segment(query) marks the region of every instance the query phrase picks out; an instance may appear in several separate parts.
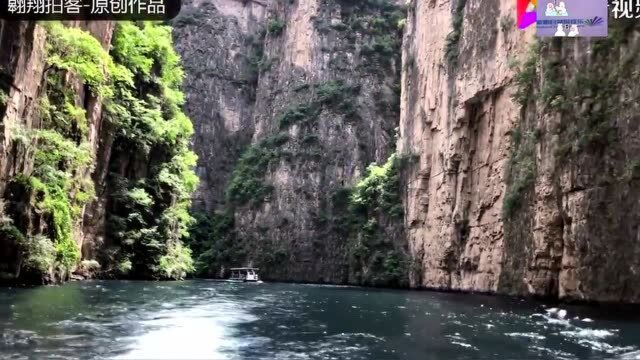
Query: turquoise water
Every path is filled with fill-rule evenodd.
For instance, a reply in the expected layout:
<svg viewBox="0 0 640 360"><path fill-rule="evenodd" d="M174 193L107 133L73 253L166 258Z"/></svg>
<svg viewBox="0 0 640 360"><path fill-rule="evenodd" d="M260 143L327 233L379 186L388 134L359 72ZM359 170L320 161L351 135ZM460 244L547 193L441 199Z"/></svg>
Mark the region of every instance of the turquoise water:
<svg viewBox="0 0 640 360"><path fill-rule="evenodd" d="M571 359L640 358L640 320L631 313L613 315L606 309L567 307L551 310L542 304L498 297L428 292L379 290L347 287L283 284L242 284L198 280L175 282L91 281L72 283L59 287L41 287L24 289L0 288L0 359L56 358L65 359L275 359Z"/></svg>

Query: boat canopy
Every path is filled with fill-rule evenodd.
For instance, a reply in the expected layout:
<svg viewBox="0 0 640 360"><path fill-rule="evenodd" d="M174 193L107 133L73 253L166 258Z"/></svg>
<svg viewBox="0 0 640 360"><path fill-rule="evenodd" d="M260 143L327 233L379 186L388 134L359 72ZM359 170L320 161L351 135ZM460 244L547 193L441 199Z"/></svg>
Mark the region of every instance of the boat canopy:
<svg viewBox="0 0 640 360"><path fill-rule="evenodd" d="M231 268L228 270L233 271L241 271L252 270L256 271L260 269L258 268L244 267L246 268Z"/></svg>

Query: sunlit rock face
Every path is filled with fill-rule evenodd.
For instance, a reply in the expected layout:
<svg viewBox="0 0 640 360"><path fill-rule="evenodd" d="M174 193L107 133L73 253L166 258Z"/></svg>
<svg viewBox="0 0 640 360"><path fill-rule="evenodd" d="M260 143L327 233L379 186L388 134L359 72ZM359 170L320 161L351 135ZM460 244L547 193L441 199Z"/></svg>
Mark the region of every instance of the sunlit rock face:
<svg viewBox="0 0 640 360"><path fill-rule="evenodd" d="M399 151L418 154L420 158L409 175L406 202L406 227L412 254L421 263L422 273L411 280L414 286L461 290L496 291L501 270L504 232L501 212L504 190L504 169L509 157L509 132L519 115L519 107L512 102L509 88L513 75L507 64L507 57L524 51L532 34L520 31L514 26L501 31L498 19L515 14L515 4L507 1L493 2L485 9L478 0L464 3L435 1L413 1L408 17L403 50L404 66ZM463 17L456 42L447 40L455 17Z"/></svg>
<svg viewBox="0 0 640 360"><path fill-rule="evenodd" d="M637 60L631 56L639 47L638 25L618 23L613 27L613 39L602 41L584 39L556 41L542 40L530 63L534 30L519 31L514 24L515 3L507 1L486 3L470 0L465 1L412 1L405 33L403 53L402 110L398 151L420 155L409 176L405 202L407 235L412 255L422 268L411 280L415 287L538 295L571 299L637 302L640 296L634 285L638 280L638 227L639 185L637 177L639 127L636 100L640 94L635 85L640 68Z"/></svg>

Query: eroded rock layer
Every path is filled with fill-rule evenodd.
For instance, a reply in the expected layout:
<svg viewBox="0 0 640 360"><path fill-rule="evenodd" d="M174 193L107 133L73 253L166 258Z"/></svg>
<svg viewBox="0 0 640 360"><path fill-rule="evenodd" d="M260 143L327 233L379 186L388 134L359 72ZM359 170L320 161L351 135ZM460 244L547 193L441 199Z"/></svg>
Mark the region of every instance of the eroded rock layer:
<svg viewBox="0 0 640 360"><path fill-rule="evenodd" d="M611 38L604 40L590 39L534 40L533 30L519 31L514 25L514 2L504 1L487 4L480 1L413 1L409 12L403 52L404 64L399 150L420 155L407 180L406 225L412 256L421 263L419 275L412 278L413 286L432 288L546 296L582 300L638 302L640 297L632 284L637 283L639 203L637 167L639 157L638 146L637 76L640 68L636 57L639 35L637 25L613 21Z"/></svg>

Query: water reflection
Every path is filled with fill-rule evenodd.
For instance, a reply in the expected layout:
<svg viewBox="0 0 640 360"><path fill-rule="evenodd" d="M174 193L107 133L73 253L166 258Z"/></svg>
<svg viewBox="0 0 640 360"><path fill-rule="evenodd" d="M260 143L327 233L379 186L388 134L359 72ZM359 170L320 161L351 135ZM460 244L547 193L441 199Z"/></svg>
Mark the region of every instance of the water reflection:
<svg viewBox="0 0 640 360"><path fill-rule="evenodd" d="M160 283L123 281L96 281L69 284L61 287L43 287L28 289L0 289L0 358L21 359L48 357L70 359L105 358L128 359L271 359L275 358L336 359L491 359L499 358L570 359L633 358L639 354L640 322L637 318L607 316L589 309L574 307L565 308L567 313L557 309L546 309L540 304L496 297L422 292L390 291L344 287L280 284L245 284L198 281Z"/></svg>

